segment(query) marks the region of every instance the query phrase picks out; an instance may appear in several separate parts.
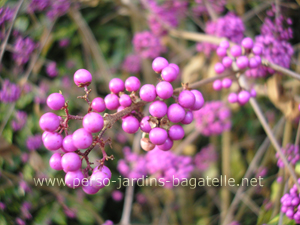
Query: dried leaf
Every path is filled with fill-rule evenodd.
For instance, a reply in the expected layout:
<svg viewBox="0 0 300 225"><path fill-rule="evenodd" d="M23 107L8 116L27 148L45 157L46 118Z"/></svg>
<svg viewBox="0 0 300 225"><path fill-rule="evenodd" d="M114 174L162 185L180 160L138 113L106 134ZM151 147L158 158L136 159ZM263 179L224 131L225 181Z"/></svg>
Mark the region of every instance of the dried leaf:
<svg viewBox="0 0 300 225"><path fill-rule="evenodd" d="M41 157L37 152L34 151L30 153L29 159L29 163L35 171L39 172L45 169L45 166L43 161Z"/></svg>

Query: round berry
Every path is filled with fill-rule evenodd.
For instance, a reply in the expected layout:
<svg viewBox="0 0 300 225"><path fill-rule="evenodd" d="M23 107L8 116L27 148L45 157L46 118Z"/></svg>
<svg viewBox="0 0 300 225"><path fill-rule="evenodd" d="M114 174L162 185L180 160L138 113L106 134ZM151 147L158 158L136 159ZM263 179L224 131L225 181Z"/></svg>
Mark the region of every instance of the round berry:
<svg viewBox="0 0 300 225"><path fill-rule="evenodd" d="M223 73L225 69L225 66L224 68L223 64L218 62L218 63L215 64L214 68L216 73L219 74Z"/></svg>
<svg viewBox="0 0 300 225"><path fill-rule="evenodd" d="M73 135L70 135L66 136L63 140L63 149L67 152L73 152L77 150L78 149L74 146L73 141Z"/></svg>
<svg viewBox="0 0 300 225"><path fill-rule="evenodd" d="M119 106L119 100L117 95L115 94L109 94L104 98L105 104L107 109L112 110L116 110Z"/></svg>
<svg viewBox="0 0 300 225"><path fill-rule="evenodd" d="M197 90L192 90L190 91L194 94L195 98L195 103L193 107L191 107L191 110L199 110L204 104L204 100L203 96L201 92Z"/></svg>
<svg viewBox="0 0 300 225"><path fill-rule="evenodd" d="M150 131L149 136L150 141L155 145L160 145L164 143L168 137L168 135L167 131L161 128L155 127L157 128L154 128Z"/></svg>
<svg viewBox="0 0 300 225"><path fill-rule="evenodd" d="M104 125L104 121L102 116L99 114L95 112L91 112L87 114L86 114L83 119L83 123L82 121L83 126L88 132L92 133L96 133L101 131Z"/></svg>
<svg viewBox="0 0 300 225"><path fill-rule="evenodd" d="M223 57L227 55L227 52L226 48L218 47L216 51L216 52L219 57Z"/></svg>
<svg viewBox="0 0 300 225"><path fill-rule="evenodd" d="M178 99L178 103L184 108L190 108L194 106L195 102L195 96L191 91L187 90L184 90L179 94Z"/></svg>
<svg viewBox="0 0 300 225"><path fill-rule="evenodd" d="M149 111L150 114L154 117L160 118L164 117L167 113L168 108L166 103L162 101L154 101L154 102L150 104Z"/></svg>
<svg viewBox="0 0 300 225"><path fill-rule="evenodd" d="M230 88L232 84L232 80L228 78L224 78L222 81L222 87L225 88Z"/></svg>
<svg viewBox="0 0 300 225"><path fill-rule="evenodd" d="M128 78L127 78L125 82L125 86L126 90L130 92L134 92L138 91L138 88L139 90L141 84L140 83L139 79L136 77L132 76Z"/></svg>
<svg viewBox="0 0 300 225"><path fill-rule="evenodd" d="M53 93L49 95L47 99L47 103L48 107L52 109L53 110L60 110L63 106L64 108L65 102L65 100L63 95L59 93Z"/></svg>
<svg viewBox="0 0 300 225"><path fill-rule="evenodd" d="M93 142L93 138L92 134L83 128L80 128L75 131L72 136L74 146L79 149L85 149L89 147L92 143Z"/></svg>
<svg viewBox="0 0 300 225"><path fill-rule="evenodd" d="M139 128L139 123L138 119L133 116L127 116L129 117L124 118L122 123L122 127L125 132L132 134L137 132Z"/></svg>
<svg viewBox="0 0 300 225"><path fill-rule="evenodd" d="M161 71L169 65L168 61L164 58L162 57L158 57L154 59L152 63L152 69L157 73L161 73Z"/></svg>
<svg viewBox="0 0 300 225"><path fill-rule="evenodd" d="M96 194L99 190L99 188L95 188L92 186L91 185L90 180L88 180L88 184L87 185L83 185L82 188L83 191L87 194L91 195Z"/></svg>
<svg viewBox="0 0 300 225"><path fill-rule="evenodd" d="M66 172L79 170L80 169L82 164L81 159L78 154L77 154L73 152L68 152L70 153L67 153L62 156L61 163L63 170Z"/></svg>
<svg viewBox="0 0 300 225"><path fill-rule="evenodd" d="M261 55L262 53L262 48L260 46L256 45L252 48L252 51L255 56L256 55Z"/></svg>
<svg viewBox="0 0 300 225"><path fill-rule="evenodd" d="M172 82L176 80L178 74L177 70L173 67L172 66L168 66L166 67L162 70L161 75L163 79L164 80L168 82Z"/></svg>
<svg viewBox="0 0 300 225"><path fill-rule="evenodd" d="M92 81L92 76L88 70L82 69L77 70L74 74L74 80L75 84L79 87L82 87L89 86Z"/></svg>
<svg viewBox="0 0 300 225"><path fill-rule="evenodd" d="M222 84L221 80L215 80L213 83L213 89L217 91L221 90L222 88Z"/></svg>
<svg viewBox="0 0 300 225"><path fill-rule="evenodd" d="M252 97L254 97L254 99L257 95L257 93L255 89L253 87L250 91L251 98Z"/></svg>
<svg viewBox="0 0 300 225"><path fill-rule="evenodd" d="M249 37L247 37L243 39L241 43L243 47L247 49L251 49L253 46L253 40Z"/></svg>
<svg viewBox="0 0 300 225"><path fill-rule="evenodd" d="M122 94L119 99L119 102L121 106L125 107L129 107L132 103L132 101L129 95L125 94Z"/></svg>
<svg viewBox="0 0 300 225"><path fill-rule="evenodd" d="M228 101L231 103L236 103L238 100L238 95L235 93L230 93L228 96Z"/></svg>
<svg viewBox="0 0 300 225"><path fill-rule="evenodd" d="M172 67L177 71L177 74L179 74L180 70L179 66L177 64L171 63L168 65Z"/></svg>
<svg viewBox="0 0 300 225"><path fill-rule="evenodd" d="M172 140L169 138L168 137L164 144L156 146L161 150L166 151L167 151L171 149L173 145L173 140Z"/></svg>
<svg viewBox="0 0 300 225"><path fill-rule="evenodd" d="M65 178L65 184L69 187L74 189L80 187L82 184L82 180L83 182L84 177L83 173L79 170L75 171L71 171L66 173Z"/></svg>
<svg viewBox="0 0 300 225"><path fill-rule="evenodd" d="M147 116L143 118L140 123L140 127L143 132L149 133L151 131L151 127L149 122L150 118L151 117Z"/></svg>
<svg viewBox="0 0 300 225"><path fill-rule="evenodd" d="M104 171L96 171L95 173L94 171L90 178L90 183L92 187L101 189L102 188L106 186L110 183L110 178L108 174Z"/></svg>
<svg viewBox="0 0 300 225"><path fill-rule="evenodd" d="M49 164L52 169L56 170L60 170L64 169L62 167L61 161L62 157L60 153L54 153L51 157L49 161Z"/></svg>
<svg viewBox="0 0 300 225"><path fill-rule="evenodd" d="M238 98L238 102L242 105L246 104L249 100L250 98L251 97L249 92L244 90L243 89L240 93L239 91Z"/></svg>
<svg viewBox="0 0 300 225"><path fill-rule="evenodd" d="M101 112L105 111L106 108L104 100L100 97L95 97L97 98L93 99L91 106L94 111L97 112L101 113Z"/></svg>
<svg viewBox="0 0 300 225"><path fill-rule="evenodd" d="M229 57L227 56L222 59L222 63L225 68L229 68L232 64L232 59Z"/></svg>
<svg viewBox="0 0 300 225"><path fill-rule="evenodd" d="M46 113L42 116L41 117L39 121L39 124L42 130L47 131L54 132L58 128L60 124L60 120L58 116L55 114L51 112L47 112L49 113Z"/></svg>
<svg viewBox="0 0 300 225"><path fill-rule="evenodd" d="M139 94L141 99L147 102L151 102L154 101L157 95L156 94L156 89L154 85L150 84L145 84L147 85L143 85L140 90Z"/></svg>
<svg viewBox="0 0 300 225"><path fill-rule="evenodd" d="M171 105L170 105L168 109L167 114L169 120L174 123L178 123L182 121L184 119L185 115L185 111L179 104L175 103Z"/></svg>
<svg viewBox="0 0 300 225"><path fill-rule="evenodd" d="M171 83L164 81L159 82L156 86L156 92L159 97L163 99L167 99L171 97L173 94L173 88L171 84Z"/></svg>
<svg viewBox="0 0 300 225"><path fill-rule="evenodd" d="M239 69L244 69L248 67L248 62L249 64L248 57L246 56L241 56L236 59L236 64Z"/></svg>
<svg viewBox="0 0 300 225"><path fill-rule="evenodd" d="M187 124L185 125L192 123L193 119L193 115L192 111L188 110L186 113L185 117L184 118L181 122L183 124Z"/></svg>
<svg viewBox="0 0 300 225"><path fill-rule="evenodd" d="M53 151L57 150L62 147L63 138L61 134L49 132L45 138L43 140L44 145L48 150Z"/></svg>
<svg viewBox="0 0 300 225"><path fill-rule="evenodd" d="M227 49L227 47L228 49L230 45L228 41L226 40L224 40L220 42L219 47Z"/></svg>
<svg viewBox="0 0 300 225"><path fill-rule="evenodd" d="M184 135L184 131L182 127L179 125L174 125L170 127L169 131L168 135L169 134L170 139L175 140L179 140L183 139Z"/></svg>
<svg viewBox="0 0 300 225"><path fill-rule="evenodd" d="M150 141L148 138L142 138L140 142L141 146L142 149L146 151L150 151L154 149L155 147L156 146L152 143Z"/></svg>
<svg viewBox="0 0 300 225"><path fill-rule="evenodd" d="M257 68L259 66L259 62L257 61L255 57L253 57L249 59L249 68Z"/></svg>
<svg viewBox="0 0 300 225"><path fill-rule="evenodd" d="M237 57L242 55L242 48L238 45L234 45L236 46L231 47L230 52L232 56Z"/></svg>
<svg viewBox="0 0 300 225"><path fill-rule="evenodd" d="M125 85L123 81L124 80L122 80L119 78L113 78L109 83L109 87L110 91L114 93L114 94L118 94L120 92L124 91L125 87Z"/></svg>
<svg viewBox="0 0 300 225"><path fill-rule="evenodd" d="M101 171L101 172L106 174L109 179L111 179L112 174L110 170L107 166L103 165L102 166L98 167L100 166L96 166L93 170L93 174L94 173Z"/></svg>

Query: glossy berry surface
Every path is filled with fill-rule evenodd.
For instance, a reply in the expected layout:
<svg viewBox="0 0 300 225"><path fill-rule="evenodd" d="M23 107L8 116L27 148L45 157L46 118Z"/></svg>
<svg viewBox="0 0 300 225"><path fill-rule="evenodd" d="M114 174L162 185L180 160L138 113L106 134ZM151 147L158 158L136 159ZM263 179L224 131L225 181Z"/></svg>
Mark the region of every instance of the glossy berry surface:
<svg viewBox="0 0 300 225"><path fill-rule="evenodd" d="M139 123L138 119L133 116L127 116L129 117L124 118L122 123L122 127L125 132L132 134L137 132L139 128Z"/></svg>
<svg viewBox="0 0 300 225"><path fill-rule="evenodd" d="M69 152L73 152L77 150L78 149L74 146L73 141L73 135L70 135L66 136L63 140L63 147L65 151Z"/></svg>
<svg viewBox="0 0 300 225"><path fill-rule="evenodd" d="M190 108L194 106L195 102L195 96L191 91L187 90L184 90L179 94L178 99L178 103L184 108Z"/></svg>
<svg viewBox="0 0 300 225"><path fill-rule="evenodd" d="M151 130L149 134L149 138L152 143L156 145L159 145L164 144L164 143L168 137L168 135L167 131L161 128L156 127Z"/></svg>
<svg viewBox="0 0 300 225"><path fill-rule="evenodd" d="M40 128L45 131L49 131L52 132L56 130L59 126L60 125L60 121L59 117L56 114L49 112L47 113L46 113L42 116L41 117L39 121Z"/></svg>
<svg viewBox="0 0 300 225"><path fill-rule="evenodd" d="M191 107L191 110L197 110L201 109L201 108L204 104L205 101L204 100L203 96L201 92L197 90L192 90L190 91L194 94L195 98L195 102L194 106Z"/></svg>
<svg viewBox="0 0 300 225"><path fill-rule="evenodd" d="M104 101L105 101L106 108L110 110L115 110L119 107L120 103L119 105L119 99L117 95L115 94L109 94L105 97Z"/></svg>
<svg viewBox="0 0 300 225"><path fill-rule="evenodd" d="M72 139L73 137L73 143L76 148L81 149L85 149L89 147L92 143L93 142L93 138L92 134L83 128L81 128L77 130L73 133Z"/></svg>
<svg viewBox="0 0 300 225"><path fill-rule="evenodd" d="M157 146L160 150L167 151L171 149L173 145L173 140L172 140L169 138L167 138L164 144L160 145L157 145Z"/></svg>
<svg viewBox="0 0 300 225"><path fill-rule="evenodd" d="M61 163L63 170L66 172L79 170L81 167L81 158L76 153L70 152L71 153L67 153L62 156Z"/></svg>
<svg viewBox="0 0 300 225"><path fill-rule="evenodd" d="M184 119L185 115L185 109L184 111L183 107L176 103L175 103L171 105L170 105L168 109L167 114L169 120L174 123L178 123L182 121Z"/></svg>
<svg viewBox="0 0 300 225"><path fill-rule="evenodd" d="M129 95L125 94L122 94L119 99L119 102L121 106L125 107L129 107L132 103L132 101Z"/></svg>
<svg viewBox="0 0 300 225"><path fill-rule="evenodd" d="M104 121L102 116L99 114L94 112L90 112L84 116L83 121L82 123L85 130L91 133L96 133L101 131L104 125Z"/></svg>
<svg viewBox="0 0 300 225"><path fill-rule="evenodd" d="M54 153L51 157L49 161L49 164L52 169L57 170L62 170L63 168L61 163L62 157L60 153Z"/></svg>
<svg viewBox="0 0 300 225"><path fill-rule="evenodd" d="M182 127L179 125L174 125L172 126L171 126L168 133L170 138L173 140L179 140L183 139L184 135L184 131Z"/></svg>
<svg viewBox="0 0 300 225"><path fill-rule="evenodd" d="M147 116L143 118L140 123L140 127L143 132L149 133L151 129L150 123L149 122L150 118L151 117Z"/></svg>
<svg viewBox="0 0 300 225"><path fill-rule="evenodd" d="M167 99L171 97L172 97L173 93L173 88L171 84L172 83L170 83L166 81L163 81L159 82L156 86L156 92L159 97L163 99Z"/></svg>
<svg viewBox="0 0 300 225"><path fill-rule="evenodd" d="M81 187L82 183L82 181L84 178L84 177L83 173L79 170L75 171L71 171L66 173L65 178L65 182L68 187L76 189L75 188Z"/></svg>
<svg viewBox="0 0 300 225"><path fill-rule="evenodd" d="M141 84L138 78L133 76L132 76L128 78L127 78L125 82L125 87L127 91L132 92L134 91L135 92L139 90Z"/></svg>
<svg viewBox="0 0 300 225"><path fill-rule="evenodd" d="M175 68L171 66L168 66L164 68L161 73L161 77L162 77L164 81L171 82L175 81L177 77L178 73L176 69Z"/></svg>
<svg viewBox="0 0 300 225"><path fill-rule="evenodd" d="M48 150L53 151L57 150L62 147L63 138L61 134L49 132L48 134L47 132L47 134L43 140L44 145Z"/></svg>
<svg viewBox="0 0 300 225"><path fill-rule="evenodd" d="M161 73L162 70L169 65L168 61L164 58L162 57L158 57L154 59L152 63L152 69L157 73Z"/></svg>
<svg viewBox="0 0 300 225"><path fill-rule="evenodd" d="M186 114L184 118L181 122L183 124L187 124L185 125L192 123L193 119L193 115L192 111L188 110L187 112L186 110Z"/></svg>
<svg viewBox="0 0 300 225"><path fill-rule="evenodd" d="M63 95L59 93L53 93L49 95L47 99L47 103L48 107L52 109L53 110L60 110L63 106L64 108L65 103L65 99Z"/></svg>
<svg viewBox="0 0 300 225"><path fill-rule="evenodd" d="M94 98L91 105L92 109L96 112L100 112L100 113L104 111L105 111L106 108L104 100L100 97L95 97L97 98Z"/></svg>
<svg viewBox="0 0 300 225"><path fill-rule="evenodd" d="M231 47L230 52L232 56L237 57L242 55L242 48L238 45L234 45L236 46Z"/></svg>
<svg viewBox="0 0 300 225"><path fill-rule="evenodd" d="M89 86L92 81L92 76L88 70L82 69L80 69L76 71L74 75L74 80L75 84L79 87L82 87Z"/></svg>
<svg viewBox="0 0 300 225"><path fill-rule="evenodd" d="M160 118L164 117L167 113L168 108L166 103L162 101L154 101L154 102L150 104L149 109L149 113L153 116L159 118Z"/></svg>
<svg viewBox="0 0 300 225"><path fill-rule="evenodd" d="M150 84L145 84L147 85L143 85L140 90L139 94L141 99L147 102L151 102L154 101L157 95L156 93L156 89L154 85Z"/></svg>
<svg viewBox="0 0 300 225"><path fill-rule="evenodd" d="M124 91L125 87L125 85L123 81L124 80L122 80L119 78L113 78L109 83L109 87L110 91L114 93L114 94L118 94L120 92Z"/></svg>
<svg viewBox="0 0 300 225"><path fill-rule="evenodd" d="M225 68L223 64L218 62L218 63L215 64L214 68L216 73L219 74L223 73L225 69Z"/></svg>
<svg viewBox="0 0 300 225"><path fill-rule="evenodd" d="M249 92L244 90L243 89L240 93L239 91L238 98L238 102L242 105L246 104L249 100L250 98L251 97Z"/></svg>

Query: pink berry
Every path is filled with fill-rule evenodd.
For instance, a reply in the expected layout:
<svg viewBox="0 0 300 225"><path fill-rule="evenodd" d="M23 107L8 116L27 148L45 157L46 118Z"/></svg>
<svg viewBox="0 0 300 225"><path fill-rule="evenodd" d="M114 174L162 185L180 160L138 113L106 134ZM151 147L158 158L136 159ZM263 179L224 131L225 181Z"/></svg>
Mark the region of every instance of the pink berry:
<svg viewBox="0 0 300 225"><path fill-rule="evenodd" d="M230 93L228 96L228 101L231 103L236 103L238 100L238 95L235 93Z"/></svg>
<svg viewBox="0 0 300 225"><path fill-rule="evenodd" d="M109 83L109 87L110 91L114 93L114 94L118 94L120 92L124 91L125 87L125 85L123 81L124 80L122 80L119 78L113 78Z"/></svg>
<svg viewBox="0 0 300 225"><path fill-rule="evenodd" d="M151 102L155 100L156 96L156 89L154 85L150 84L146 84L141 87L140 92L139 94L141 99L147 102Z"/></svg>
<svg viewBox="0 0 300 225"><path fill-rule="evenodd" d="M170 127L169 131L168 135L169 134L170 139L175 140L179 140L183 139L184 135L184 131L182 127L179 125L174 125Z"/></svg>
<svg viewBox="0 0 300 225"><path fill-rule="evenodd" d="M170 105L168 109L167 114L169 120L174 123L178 123L182 121L184 119L185 115L185 111L179 104L175 103L171 105Z"/></svg>
<svg viewBox="0 0 300 225"><path fill-rule="evenodd" d="M193 115L192 111L188 110L186 113L185 117L184 118L181 122L183 124L187 124L185 125L192 123L193 119Z"/></svg>
<svg viewBox="0 0 300 225"><path fill-rule="evenodd" d="M84 116L82 124L85 129L86 130L91 133L96 133L101 131L104 125L104 121L102 116L99 114L94 112L90 112Z"/></svg>
<svg viewBox="0 0 300 225"><path fill-rule="evenodd" d="M232 84L232 80L228 78L224 78L222 81L222 87L225 88L230 88Z"/></svg>
<svg viewBox="0 0 300 225"><path fill-rule="evenodd" d="M100 113L104 111L105 111L106 108L104 100L100 97L95 97L97 98L93 99L91 106L94 111L96 112L100 112Z"/></svg>
<svg viewBox="0 0 300 225"><path fill-rule="evenodd" d="M230 45L228 41L226 40L224 40L220 42L219 47L227 49L227 47L228 49Z"/></svg>
<svg viewBox="0 0 300 225"><path fill-rule="evenodd" d="M149 138L152 143L156 145L161 145L165 142L168 137L168 135L167 131L161 128L156 127L151 130L149 134Z"/></svg>
<svg viewBox="0 0 300 225"><path fill-rule="evenodd" d="M191 107L191 110L199 110L204 104L204 100L203 96L201 92L197 90L192 90L190 91L194 94L195 98L195 103L193 107Z"/></svg>
<svg viewBox="0 0 300 225"><path fill-rule="evenodd" d="M140 87L140 82L138 78L133 76L132 76L128 78L127 78L125 82L125 87L127 91L131 92L135 91L134 92L138 91L138 90Z"/></svg>
<svg viewBox="0 0 300 225"><path fill-rule="evenodd" d="M73 188L74 188L74 189L79 187L82 186L82 182L84 178L84 176L80 170L76 170L78 171L71 171L66 173L65 178L65 182L68 187Z"/></svg>
<svg viewBox="0 0 300 225"><path fill-rule="evenodd" d="M56 170L60 170L64 169L62 167L61 161L62 157L60 153L54 153L51 157L49 161L49 164L52 169Z"/></svg>
<svg viewBox="0 0 300 225"><path fill-rule="evenodd" d="M92 134L83 128L79 128L81 129L77 129L73 134L73 138L72 136L74 146L79 149L85 149L89 147L92 143L93 142L93 138Z"/></svg>
<svg viewBox="0 0 300 225"><path fill-rule="evenodd" d="M161 75L163 79L164 80L168 82L172 82L175 81L178 75L178 74L177 70L173 67L172 66L168 66L166 67L162 70Z"/></svg>
<svg viewBox="0 0 300 225"><path fill-rule="evenodd" d="M162 101L154 101L154 102L150 104L149 109L149 113L154 117L160 118L164 117L167 113L168 108L166 103Z"/></svg>
<svg viewBox="0 0 300 225"><path fill-rule="evenodd" d="M253 45L253 40L249 37L247 37L243 39L241 43L244 48L248 49L252 49Z"/></svg>
<svg viewBox="0 0 300 225"><path fill-rule="evenodd" d="M156 92L159 97L163 99L167 99L171 97L173 94L173 88L171 84L172 83L170 83L166 81L163 81L159 82L156 86Z"/></svg>
<svg viewBox="0 0 300 225"><path fill-rule="evenodd" d="M110 170L107 166L103 165L104 166L97 166L93 169L93 173L95 173L99 171L100 171L106 174L109 179L111 179L112 174Z"/></svg>
<svg viewBox="0 0 300 225"><path fill-rule="evenodd" d="M257 61L255 57L253 57L249 59L249 68L257 68L259 66L259 62Z"/></svg>
<svg viewBox="0 0 300 225"><path fill-rule="evenodd" d="M164 58L162 57L158 57L154 59L152 63L152 69L157 73L161 73L162 70L169 65L168 61Z"/></svg>
<svg viewBox="0 0 300 225"><path fill-rule="evenodd" d="M222 84L221 80L215 80L213 83L213 89L217 91L221 90L222 88Z"/></svg>
<svg viewBox="0 0 300 225"><path fill-rule="evenodd" d="M236 59L236 64L239 69L244 69L248 67L248 62L249 64L248 57L246 56L241 56Z"/></svg>
<svg viewBox="0 0 300 225"><path fill-rule="evenodd" d="M133 116L129 116L125 118L124 118L122 123L122 127L125 132L132 134L137 132L139 128L139 121Z"/></svg>
<svg viewBox="0 0 300 225"><path fill-rule="evenodd" d="M73 152L71 152L64 154L62 157L61 162L63 170L66 172L79 170L80 169L82 164L81 159L78 154L77 154Z"/></svg>
<svg viewBox="0 0 300 225"><path fill-rule="evenodd" d="M177 64L171 63L170 62L169 66L173 67L175 70L176 68L177 74L179 74L180 70L179 66Z"/></svg>
<svg viewBox="0 0 300 225"><path fill-rule="evenodd" d="M104 98L105 104L107 109L112 110L116 110L119 106L119 100L117 95L115 94L109 94Z"/></svg>
<svg viewBox="0 0 300 225"><path fill-rule="evenodd" d="M80 69L76 71L74 75L74 80L75 84L79 87L82 87L89 86L92 81L92 76L88 70L82 69Z"/></svg>
<svg viewBox="0 0 300 225"><path fill-rule="evenodd" d="M78 149L74 146L73 141L73 135L70 135L66 136L63 140L63 147L66 152L73 152L77 150Z"/></svg>
<svg viewBox="0 0 300 225"><path fill-rule="evenodd" d="M222 63L225 68L227 68L231 67L232 63L232 59L229 57L227 56L222 59Z"/></svg>
<svg viewBox="0 0 300 225"><path fill-rule="evenodd" d="M65 102L65 100L63 95L59 93L53 93L49 95L47 99L47 105L53 110L60 110L63 106L64 108Z"/></svg>
<svg viewBox="0 0 300 225"><path fill-rule="evenodd" d="M262 53L262 48L260 46L256 45L252 48L252 51L255 56L256 55L261 55Z"/></svg>
<svg viewBox="0 0 300 225"><path fill-rule="evenodd" d="M90 183L92 187L101 189L102 188L108 185L110 182L109 174L108 174L104 171L96 171L95 173L94 171L90 178Z"/></svg>
<svg viewBox="0 0 300 225"><path fill-rule="evenodd" d="M128 107L132 104L132 101L129 95L125 94L122 94L119 99L119 102L121 106Z"/></svg>
<svg viewBox="0 0 300 225"><path fill-rule="evenodd" d="M187 90L184 90L179 94L178 99L178 103L184 108L190 108L194 106L195 102L195 96L191 91Z"/></svg>
<svg viewBox="0 0 300 225"><path fill-rule="evenodd" d="M92 186L91 185L90 180L87 181L89 182L85 185L83 181L82 190L87 194L92 195L96 194L99 190L99 188L95 188Z"/></svg>
<svg viewBox="0 0 300 225"><path fill-rule="evenodd" d="M171 149L173 145L173 140L172 140L169 138L167 138L164 144L160 145L157 145L157 146L160 150L167 151Z"/></svg>
<svg viewBox="0 0 300 225"><path fill-rule="evenodd" d="M60 120L59 118L56 114L49 112L47 113L46 113L42 116L41 117L39 121L39 124L42 130L47 131L53 132L58 129L58 128L60 124Z"/></svg>
<svg viewBox="0 0 300 225"><path fill-rule="evenodd" d="M62 144L63 140L62 135L57 133L53 133L49 132L45 138L43 140L44 145L48 150L53 151L57 150L62 147Z"/></svg>
<svg viewBox="0 0 300 225"><path fill-rule="evenodd" d="M249 100L250 98L251 97L249 92L244 90L242 90L238 95L238 102L242 105L246 104Z"/></svg>
<svg viewBox="0 0 300 225"><path fill-rule="evenodd" d="M216 51L216 52L219 57L223 57L227 55L227 50L225 48L219 47L218 47Z"/></svg>
<svg viewBox="0 0 300 225"><path fill-rule="evenodd" d="M150 117L148 116L147 116L143 118L140 123L140 127L143 132L148 133L151 131L151 127L149 121Z"/></svg>
<svg viewBox="0 0 300 225"><path fill-rule="evenodd" d="M253 87L250 91L250 93L251 97L255 98L257 95L256 91Z"/></svg>
<svg viewBox="0 0 300 225"><path fill-rule="evenodd" d="M223 64L218 62L218 63L215 64L214 68L216 73L219 74L223 73L225 69L225 66L224 68Z"/></svg>
<svg viewBox="0 0 300 225"><path fill-rule="evenodd" d="M238 45L234 45L236 46L231 47L230 52L233 57L237 57L242 55L242 48Z"/></svg>

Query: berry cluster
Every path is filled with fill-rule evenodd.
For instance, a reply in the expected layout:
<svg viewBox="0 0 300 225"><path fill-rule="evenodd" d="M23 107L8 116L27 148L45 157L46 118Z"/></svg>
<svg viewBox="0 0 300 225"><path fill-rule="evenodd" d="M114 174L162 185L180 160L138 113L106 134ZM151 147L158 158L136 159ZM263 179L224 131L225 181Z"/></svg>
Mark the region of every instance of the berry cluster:
<svg viewBox="0 0 300 225"><path fill-rule="evenodd" d="M131 55L127 55L122 65L122 69L127 72L130 73L138 73L141 69L141 60L139 56L134 54L129 54Z"/></svg>
<svg viewBox="0 0 300 225"><path fill-rule="evenodd" d="M296 184L295 183L291 189L290 189L289 193L284 194L281 199L281 204L282 204L281 208L281 212L282 212L290 219L294 219L297 224L299 224L300 222L300 196L298 192ZM298 183L300 183L300 179L298 179Z"/></svg>
<svg viewBox="0 0 300 225"><path fill-rule="evenodd" d="M14 131L16 131L21 130L24 126L27 120L27 116L26 112L22 111L17 111L15 114L15 119L11 121L11 125Z"/></svg>
<svg viewBox="0 0 300 225"><path fill-rule="evenodd" d="M192 9L194 14L198 16L203 15L208 15L208 11L205 2L207 0L195 0L195 4ZM226 0L208 0L208 3L217 14L221 13L225 10Z"/></svg>
<svg viewBox="0 0 300 225"><path fill-rule="evenodd" d="M286 145L285 148L283 148L281 149L287 160L287 161L293 165L294 165L299 161L300 157L299 146L296 146L290 143ZM278 153L276 153L276 157L278 160L277 164L279 168L284 168L284 164L280 157Z"/></svg>
<svg viewBox="0 0 300 225"><path fill-rule="evenodd" d="M201 172L203 172L207 170L211 164L217 161L218 157L218 155L214 146L210 144L210 145L203 147L200 151L200 152L195 155L194 164L195 162L195 167Z"/></svg>

